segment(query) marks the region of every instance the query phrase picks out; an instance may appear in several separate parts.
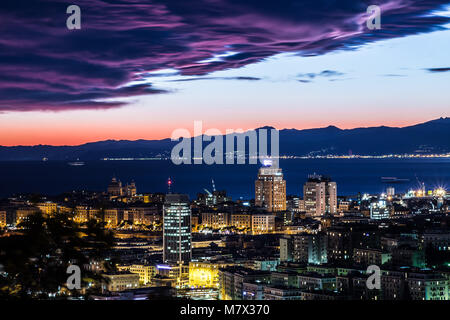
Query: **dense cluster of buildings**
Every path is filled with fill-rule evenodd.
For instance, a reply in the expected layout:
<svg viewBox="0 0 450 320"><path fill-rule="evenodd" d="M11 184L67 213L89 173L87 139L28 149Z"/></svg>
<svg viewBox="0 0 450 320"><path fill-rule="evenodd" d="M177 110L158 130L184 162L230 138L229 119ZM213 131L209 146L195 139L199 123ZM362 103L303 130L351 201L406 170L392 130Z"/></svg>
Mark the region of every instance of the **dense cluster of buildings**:
<svg viewBox="0 0 450 320"><path fill-rule="evenodd" d="M115 233L116 245L104 256L117 262L115 272L102 270L100 262L93 259L88 267L104 274L109 281L102 285L102 293L91 297L95 299L145 299L155 295L201 299L250 300L349 300L381 300L385 299L450 300L450 224L449 195L441 188L429 192L421 191L396 194L394 187L388 187L385 193L377 195L360 194L350 197L338 197L336 183L329 177L314 174L309 176L303 186L303 195L286 195L286 185L281 168L269 164L259 169L255 185L255 198L247 201L242 200L234 201L223 190L204 193L199 193L196 200L190 200L187 195L171 193L139 194L134 182L124 185L114 177L104 193L73 192L56 197L34 199L30 196L20 196L0 202L0 227L10 232L20 231L21 223L30 215L39 211L48 215L59 213L68 215L81 225L93 218L101 221ZM370 274L367 270L370 266L380 268L379 287L374 289L366 285Z"/></svg>

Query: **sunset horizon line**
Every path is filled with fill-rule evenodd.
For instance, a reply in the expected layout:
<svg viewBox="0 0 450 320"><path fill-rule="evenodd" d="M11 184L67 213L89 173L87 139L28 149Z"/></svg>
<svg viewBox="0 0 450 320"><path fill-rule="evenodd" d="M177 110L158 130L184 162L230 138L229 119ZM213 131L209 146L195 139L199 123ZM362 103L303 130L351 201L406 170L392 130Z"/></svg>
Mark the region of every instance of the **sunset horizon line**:
<svg viewBox="0 0 450 320"><path fill-rule="evenodd" d="M420 121L422 122L413 121L407 124L394 126L390 125L380 125L347 127L341 127L337 125L333 124L315 127L305 127L301 128L291 127L278 128L272 125L266 125L250 128L245 129L239 128L233 130L242 130L246 132L253 130L256 130L264 128L273 128L279 131L286 130L294 130L301 131L305 130L324 129L330 127L335 127L340 130L353 130L358 129L377 128L381 127L396 128L404 128L422 124L435 121L440 120L450 119L450 116L440 116L442 117L433 118L428 120ZM132 142L144 140L145 141L161 141L166 140L172 138L167 136L163 138L151 138L125 139L110 138L95 140L91 140L84 142L76 144L45 144L41 143L35 144L0 144L0 147L34 147L39 146L62 147L73 147L82 146L87 144L111 141L117 142L122 141L127 141ZM213 128L203 128L203 135L205 130L211 129ZM191 132L190 128L186 128ZM227 133L223 132L223 136ZM191 137L195 137L193 134ZM176 130L177 128L173 129Z"/></svg>

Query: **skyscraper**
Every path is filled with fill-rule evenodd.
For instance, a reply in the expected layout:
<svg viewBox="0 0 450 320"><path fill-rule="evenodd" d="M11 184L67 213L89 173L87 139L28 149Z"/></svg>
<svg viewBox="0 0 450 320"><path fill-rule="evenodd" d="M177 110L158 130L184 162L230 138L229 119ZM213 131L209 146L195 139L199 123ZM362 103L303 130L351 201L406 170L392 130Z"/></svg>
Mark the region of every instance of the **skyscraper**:
<svg viewBox="0 0 450 320"><path fill-rule="evenodd" d="M315 175L310 175L308 181L304 185L303 189L305 206L305 210L308 215L313 216L321 216L327 213L330 214L337 214L337 187L336 182L334 182L329 178L314 174Z"/></svg>
<svg viewBox="0 0 450 320"><path fill-rule="evenodd" d="M286 182L283 178L283 174L281 168L275 167L268 165L260 168L258 174L258 178L255 182L255 205L261 207L265 207L270 212L282 211L286 210Z"/></svg>
<svg viewBox="0 0 450 320"><path fill-rule="evenodd" d="M176 264L187 264L191 259L192 252L191 245L191 211L189 205L189 199L187 195L181 194L167 194L165 198L163 222L163 260L165 263Z"/></svg>

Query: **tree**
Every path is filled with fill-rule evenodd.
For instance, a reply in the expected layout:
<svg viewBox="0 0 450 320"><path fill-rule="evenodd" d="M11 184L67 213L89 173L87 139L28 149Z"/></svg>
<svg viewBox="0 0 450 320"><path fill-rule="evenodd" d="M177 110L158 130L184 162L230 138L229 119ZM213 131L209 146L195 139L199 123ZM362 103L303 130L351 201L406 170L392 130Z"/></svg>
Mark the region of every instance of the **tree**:
<svg viewBox="0 0 450 320"><path fill-rule="evenodd" d="M49 216L39 212L29 216L27 220L19 225L22 229L13 235L0 238L0 263L7 275L0 278L0 296L9 299L20 298L24 299L35 298L47 299L55 297L64 298L74 294L78 295L82 292L72 292L67 288L66 283L69 274L65 273L70 265L78 265L82 270L82 287L86 287L90 282L98 285L102 279L101 275L83 267L93 260L98 261L104 261L103 256L104 252L113 245L114 241L112 233L106 230L97 222L92 220L83 226L74 222L69 215L59 213Z"/></svg>

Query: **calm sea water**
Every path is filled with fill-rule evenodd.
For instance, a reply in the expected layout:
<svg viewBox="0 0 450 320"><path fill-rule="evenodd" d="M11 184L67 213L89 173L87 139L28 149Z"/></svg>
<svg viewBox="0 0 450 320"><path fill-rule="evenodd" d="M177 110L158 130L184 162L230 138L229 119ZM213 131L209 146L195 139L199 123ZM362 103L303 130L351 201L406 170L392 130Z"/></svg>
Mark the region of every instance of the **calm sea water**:
<svg viewBox="0 0 450 320"><path fill-rule="evenodd" d="M139 192L165 192L167 179L171 177L173 181L172 191L186 193L193 197L205 188L211 191L213 178L218 190L225 189L235 200L241 197L248 199L254 197L254 181L260 165L175 165L170 161L158 161L91 161L82 166L70 166L65 162L60 161L34 162L0 162L0 197L4 197L17 193L37 192L43 194L56 194L73 190L104 191L114 175L124 183L134 179ZM426 184L427 190L439 186L450 187L450 159L317 159L305 160L297 159L293 160L282 160L280 164L287 182L287 194L300 194L308 175L314 172L331 176L337 182L339 195L353 195L359 193L381 193L389 186L381 181L380 177L396 177L411 180L400 184L393 184L397 191L404 191L419 186L416 177Z"/></svg>

